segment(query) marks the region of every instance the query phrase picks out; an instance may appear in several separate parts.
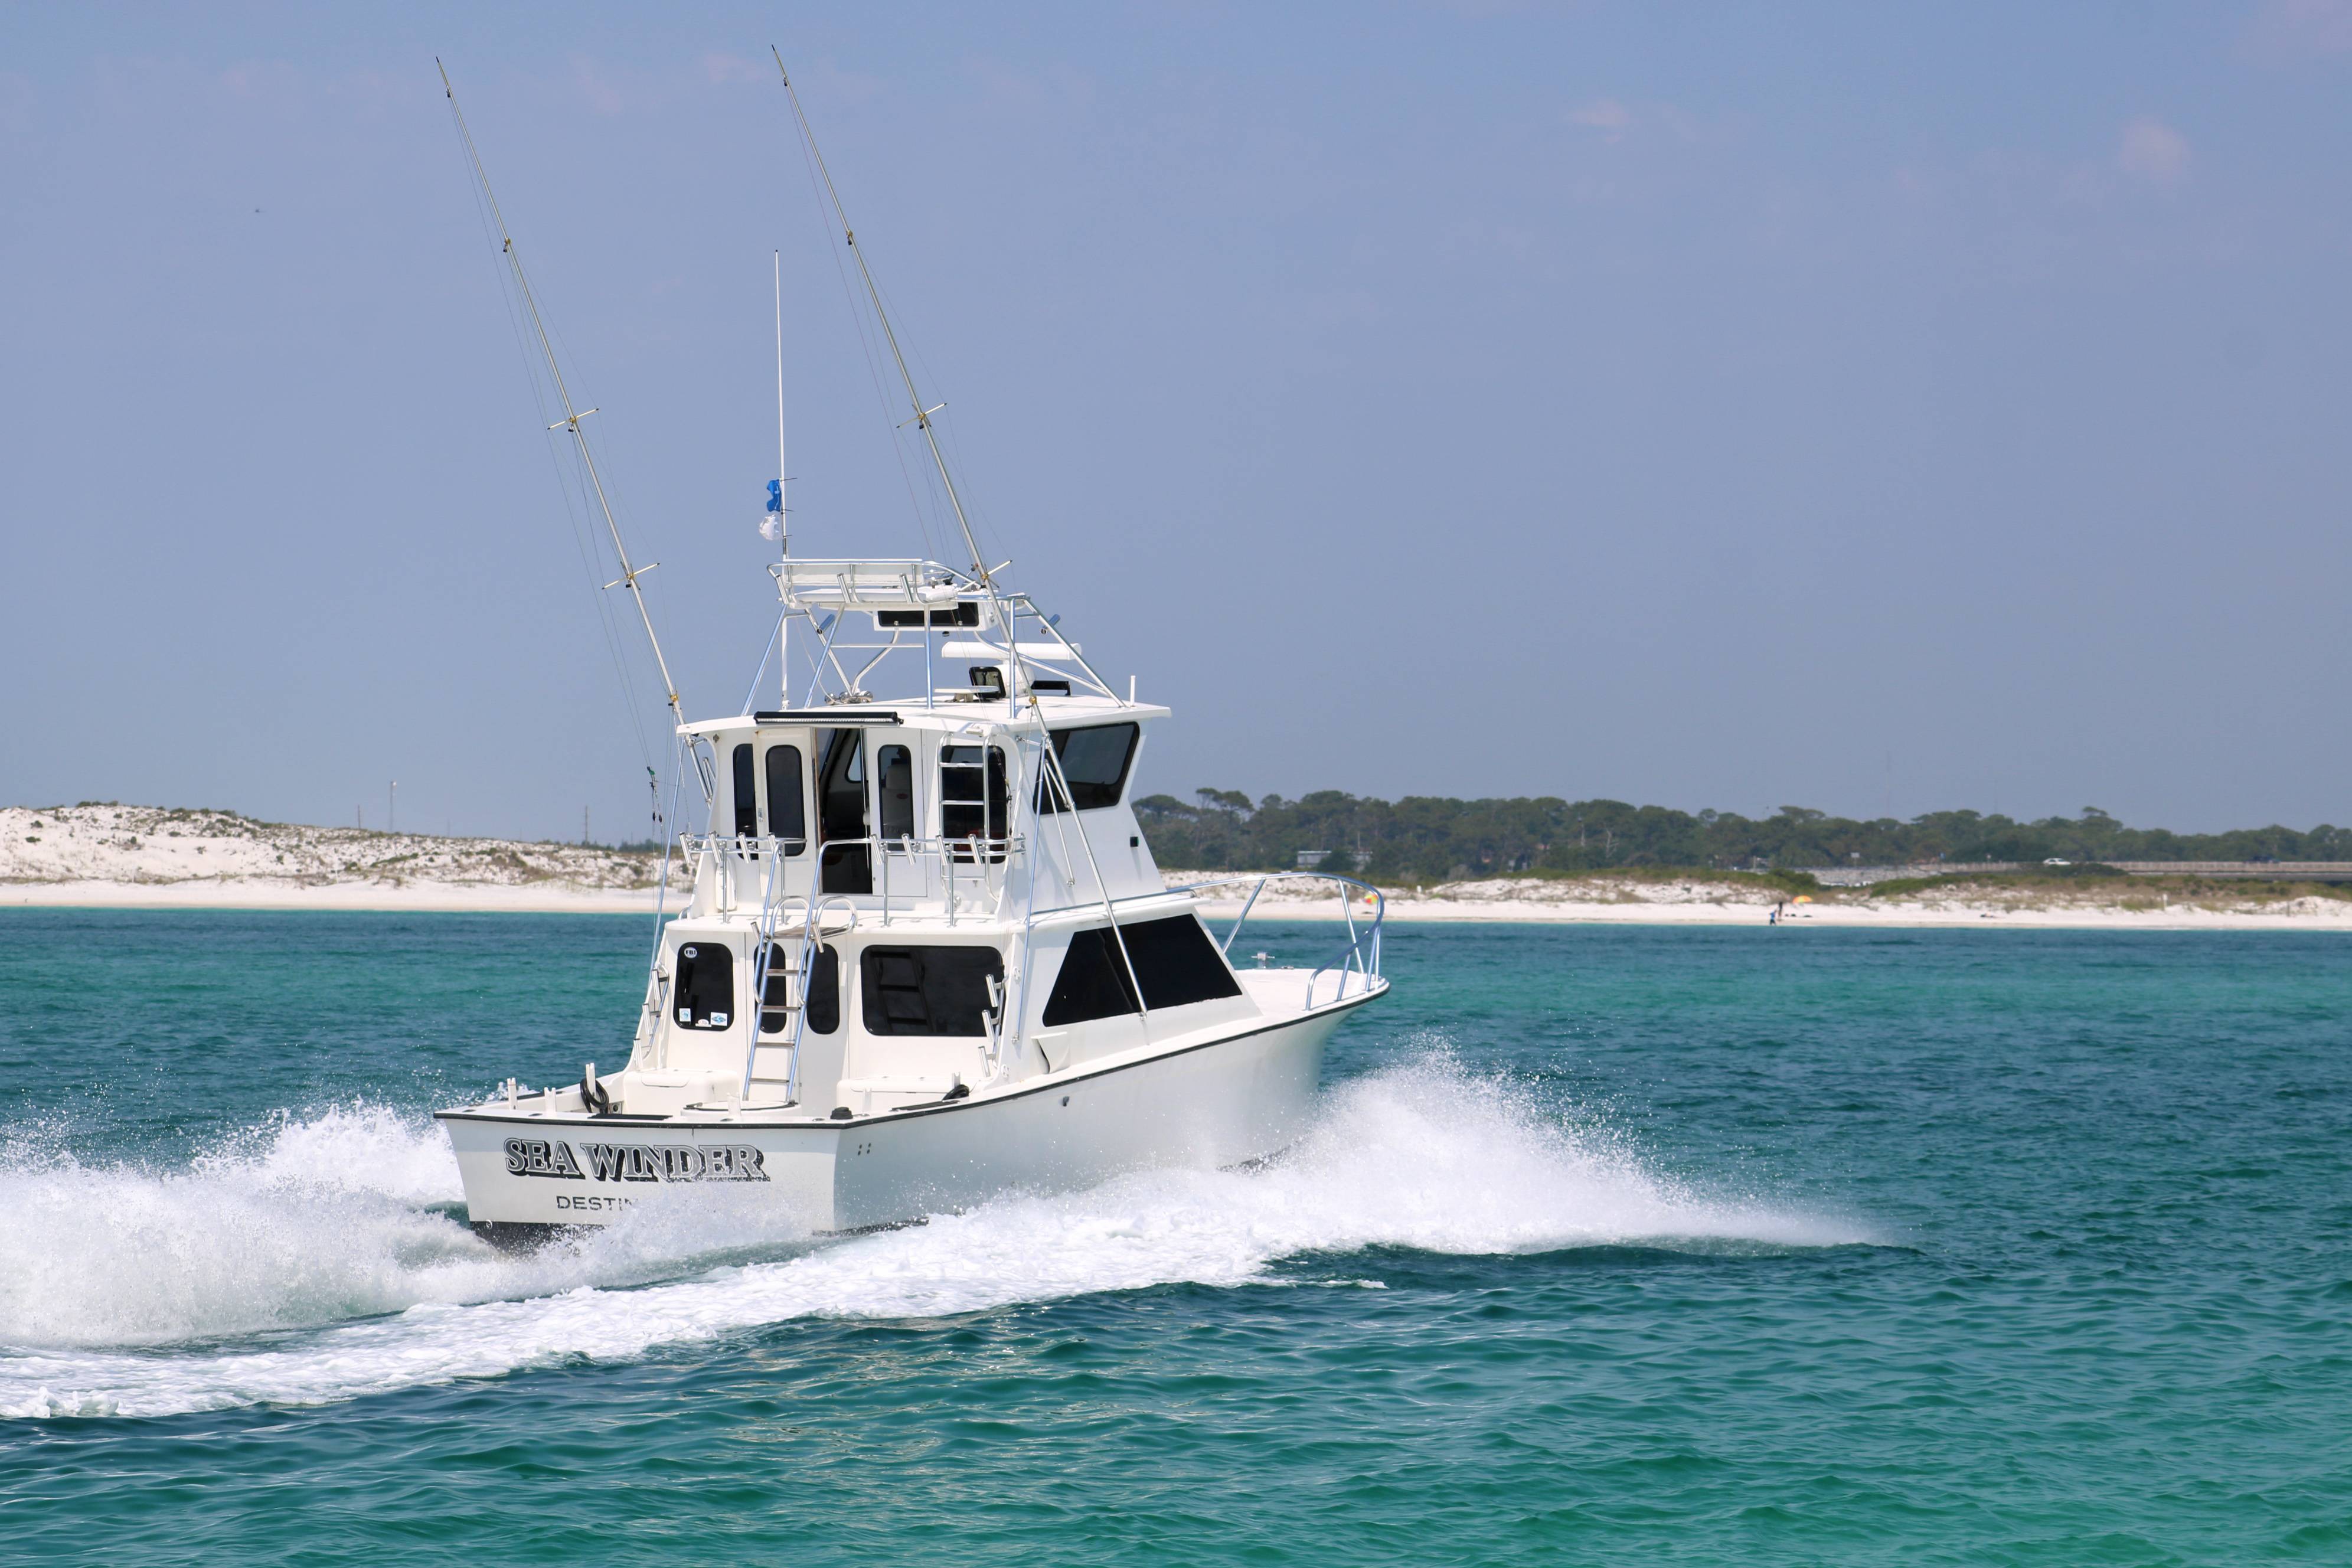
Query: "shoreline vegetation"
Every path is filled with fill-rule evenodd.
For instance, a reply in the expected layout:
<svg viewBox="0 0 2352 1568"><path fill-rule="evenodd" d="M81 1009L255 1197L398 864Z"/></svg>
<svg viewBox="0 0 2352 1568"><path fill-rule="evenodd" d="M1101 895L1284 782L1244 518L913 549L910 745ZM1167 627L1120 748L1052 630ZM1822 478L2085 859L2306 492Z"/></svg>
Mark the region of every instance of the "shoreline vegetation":
<svg viewBox="0 0 2352 1568"><path fill-rule="evenodd" d="M2159 858L2119 850L2171 849L2164 858L2251 861L2227 877L2127 875L2089 856L1985 870L1948 860L1854 887L1825 883L1845 866L1738 868L1633 862L1588 867L1545 864L1548 844L1530 865L1493 868L1507 841L1492 841L1480 866L1454 859L1441 874L1381 875L1378 850L1326 852L1320 864L1381 886L1389 919L1691 923L1803 922L1818 925L1932 925L2352 931L2352 884L2263 877L2256 854L2285 860L2352 860L2352 834L2327 827L2192 837L2125 828L2101 814L2021 825L1955 812L1937 816L1990 825L1977 842L2062 849L2096 841L2115 860ZM661 859L647 845L614 847L262 823L230 812L86 803L69 807L0 807L0 906L578 912L650 912ZM1388 809L1406 844L1417 834L1454 856L1480 825L1508 817L1496 807L1550 808L1549 802L1381 803L1339 796L1349 811L1306 810L1307 802L1195 807L1188 833L1157 795L1139 804L1171 887L1229 876L1242 879L1204 895L1211 915L1234 915L1262 872L1295 869L1301 857L1286 837ZM1255 913L1283 920L1341 918L1346 911L1328 882L1277 879L1260 894ZM1211 835L1270 816L1247 864L1202 864L1202 811ZM1781 814L1789 838L1847 843L1847 829L1878 826ZM1755 823L1704 813L1686 821L1738 837ZM1648 855L1606 831L1601 854ZM1236 832L1216 842L1231 856L1249 841ZM2210 852L2250 843L2265 847L2234 857Z"/></svg>
<svg viewBox="0 0 2352 1568"><path fill-rule="evenodd" d="M1454 882L1516 873L1666 868L1759 872L1934 864L1940 872L1989 864L2159 862L2352 862L2352 830L2323 824L2305 832L2277 826L2200 835L2130 827L2094 805L2076 816L2026 821L1962 810L1861 821L1790 805L1762 819L1711 811L1694 813L1609 800L1404 798L1393 803L1324 790L1291 801L1271 794L1254 803L1241 792L1202 789L1189 805L1168 794L1142 797L1135 806L1160 865L1209 869L1293 867L1302 856L1353 860L1356 874L1380 884Z"/></svg>

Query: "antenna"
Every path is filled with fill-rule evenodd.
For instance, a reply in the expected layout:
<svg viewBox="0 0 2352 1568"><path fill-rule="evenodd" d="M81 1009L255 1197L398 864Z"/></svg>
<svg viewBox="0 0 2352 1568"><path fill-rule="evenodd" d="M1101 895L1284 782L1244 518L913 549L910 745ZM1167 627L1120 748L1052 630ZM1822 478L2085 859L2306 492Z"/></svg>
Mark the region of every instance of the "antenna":
<svg viewBox="0 0 2352 1568"><path fill-rule="evenodd" d="M858 268L875 314L894 361L914 415L908 422L921 428L971 561L973 574L989 595L1013 669L1042 735L1040 762L1061 802L1071 801L1067 778L1049 733L1045 731L1045 715L1034 685L1028 678L1015 622L994 579L994 570L986 565L941 451L930 417L942 405L925 407L883 303L801 104L778 50L772 44L771 49L805 143ZM1116 918L1107 881L1102 876L1090 838L1081 831L1078 839L1103 900L1103 906L1129 984L1138 998L1143 994L1124 933ZM1141 1005L1148 1027L1149 1004Z"/></svg>
<svg viewBox="0 0 2352 1568"><path fill-rule="evenodd" d="M478 150L454 95L445 66L436 59L460 136L499 235L502 254L509 265L545 358L566 417L549 429L568 429L574 438L580 457L614 543L624 575L607 587L625 584L631 592L656 661L667 699L675 721L682 721L680 698L667 665L637 579L658 564L655 562L640 571L632 565L580 421L597 410L576 411L512 237L508 231Z"/></svg>

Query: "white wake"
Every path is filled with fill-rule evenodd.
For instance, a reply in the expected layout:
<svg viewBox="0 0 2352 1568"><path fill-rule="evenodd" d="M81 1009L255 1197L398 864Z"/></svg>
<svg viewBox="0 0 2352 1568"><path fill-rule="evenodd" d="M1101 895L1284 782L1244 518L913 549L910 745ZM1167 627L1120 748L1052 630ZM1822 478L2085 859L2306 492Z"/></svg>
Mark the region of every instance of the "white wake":
<svg viewBox="0 0 2352 1568"><path fill-rule="evenodd" d="M1141 1172L1075 1194L1003 1198L911 1228L813 1242L746 1194L683 1190L666 1205L642 1205L611 1229L524 1256L499 1254L431 1205L458 1200L457 1167L436 1127L366 1107L279 1123L170 1173L0 1155L16 1203L0 1268L0 1415L162 1415L264 1403L310 1404L582 1358L605 1361L799 1318L939 1318L1002 1306L1174 1283L1248 1286L1282 1258L1385 1246L1470 1256L1629 1243L1695 1247L1833 1246L1872 1239L1860 1226L1755 1202L1708 1197L1660 1176L1601 1131L1566 1129L1512 1089L1436 1065L1391 1070L1334 1089L1313 1132L1279 1163L1254 1172Z"/></svg>

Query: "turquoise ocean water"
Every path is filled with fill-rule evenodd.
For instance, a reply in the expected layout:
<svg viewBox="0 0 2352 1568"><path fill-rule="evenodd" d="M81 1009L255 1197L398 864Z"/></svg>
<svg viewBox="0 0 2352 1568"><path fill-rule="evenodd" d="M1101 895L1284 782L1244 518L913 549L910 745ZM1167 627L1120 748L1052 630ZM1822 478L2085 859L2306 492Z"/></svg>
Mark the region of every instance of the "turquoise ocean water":
<svg viewBox="0 0 2352 1568"><path fill-rule="evenodd" d="M813 1240L770 1218L688 1206L643 1211L595 1239L518 1258L484 1249L457 1223L456 1173L425 1112L512 1072L541 1083L622 1060L649 927L620 918L0 912L0 1562L100 1563L2073 1563L2352 1562L2352 943L2338 936L1422 927L1392 932L1392 994L1334 1043L1320 1126L1287 1160L1255 1173L1143 1173L1082 1194L1007 1200L887 1234ZM1316 929L1272 930L1250 945L1305 956L1330 940Z"/></svg>

